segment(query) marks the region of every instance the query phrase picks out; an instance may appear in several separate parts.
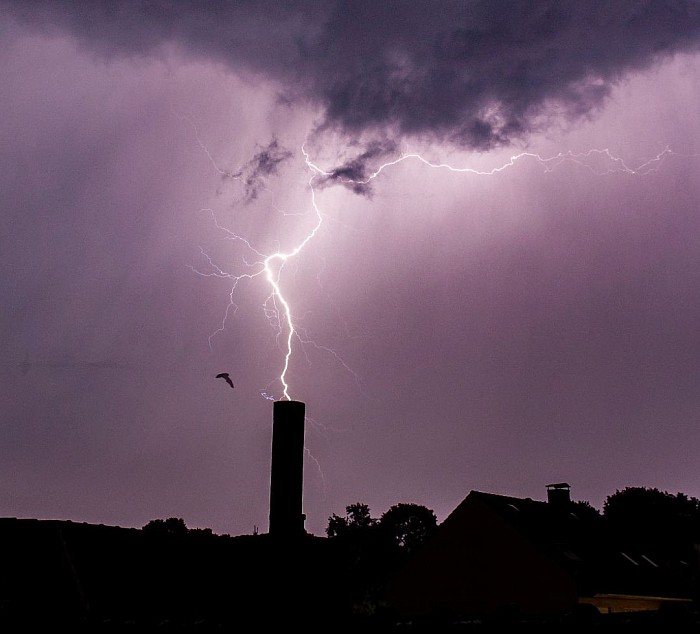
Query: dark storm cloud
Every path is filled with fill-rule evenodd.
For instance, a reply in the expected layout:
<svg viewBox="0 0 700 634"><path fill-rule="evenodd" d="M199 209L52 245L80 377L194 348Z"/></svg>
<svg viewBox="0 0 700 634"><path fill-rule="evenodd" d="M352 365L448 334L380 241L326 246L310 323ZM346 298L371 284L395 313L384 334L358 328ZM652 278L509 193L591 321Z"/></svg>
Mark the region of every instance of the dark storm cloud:
<svg viewBox="0 0 700 634"><path fill-rule="evenodd" d="M266 146L260 149L233 177L243 179L245 192L245 201L249 202L257 199L260 189L264 187L266 178L277 174L279 165L292 156L292 152L283 147L275 137Z"/></svg>
<svg viewBox="0 0 700 634"><path fill-rule="evenodd" d="M320 130L332 128L350 136L369 134L416 135L482 151L512 142L542 128L552 115L576 118L592 113L622 76L675 53L696 49L700 38L700 4L695 0L614 1L544 0L535 2L482 0L450 2L336 1L308 2L144 1L1 0L20 22L46 30L65 30L102 55L151 53L170 42L194 55L223 63L234 70L276 80L287 99L298 100L323 108Z"/></svg>
<svg viewBox="0 0 700 634"><path fill-rule="evenodd" d="M326 185L340 182L357 194L369 195L371 191L370 183L371 175L370 166L378 159L397 154L397 144L390 140L368 142L367 148L358 155L350 159L323 176L319 184Z"/></svg>

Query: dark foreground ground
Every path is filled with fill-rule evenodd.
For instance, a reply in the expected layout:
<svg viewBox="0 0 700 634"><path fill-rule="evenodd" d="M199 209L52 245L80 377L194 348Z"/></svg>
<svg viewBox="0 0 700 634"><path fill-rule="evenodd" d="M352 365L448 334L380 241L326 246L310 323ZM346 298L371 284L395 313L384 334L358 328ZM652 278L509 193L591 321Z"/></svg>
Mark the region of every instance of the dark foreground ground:
<svg viewBox="0 0 700 634"><path fill-rule="evenodd" d="M69 632L76 634L131 633L187 633L290 632L341 634L472 634L520 633L547 634L598 634L658 632L664 634L700 633L700 615L694 611L682 614L638 613L603 615L590 614L547 619L507 619L497 618L450 622L431 619L416 622L363 619L350 619L344 622L324 621L313 616L297 615L292 621L275 614L261 615L259 620L242 619L177 621L168 619L146 622L86 619L76 622L52 622L47 618L5 621L0 623L0 633Z"/></svg>
<svg viewBox="0 0 700 634"><path fill-rule="evenodd" d="M684 603L682 608L672 604L658 612L600 614L591 605L574 613L547 619L522 619L512 612L466 621L444 617L409 621L389 611L356 617L357 586L348 573L347 555L334 549L332 541L311 537L291 542L269 540L264 536L216 536L205 534L164 535L141 530L61 522L0 518L0 634L66 632L73 634L134 633L293 632L339 634L415 634L521 632L562 634L623 632L700 633L700 611Z"/></svg>

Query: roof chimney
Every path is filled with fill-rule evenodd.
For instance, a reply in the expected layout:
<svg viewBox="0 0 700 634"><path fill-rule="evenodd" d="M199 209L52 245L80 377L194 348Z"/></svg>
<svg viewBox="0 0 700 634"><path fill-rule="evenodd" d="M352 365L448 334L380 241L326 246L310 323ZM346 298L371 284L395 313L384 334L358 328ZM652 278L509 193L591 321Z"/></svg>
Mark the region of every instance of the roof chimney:
<svg viewBox="0 0 700 634"><path fill-rule="evenodd" d="M570 493L570 485L567 483L555 483L546 485L547 491L547 502L554 507L561 508L565 508L569 506L571 502Z"/></svg>

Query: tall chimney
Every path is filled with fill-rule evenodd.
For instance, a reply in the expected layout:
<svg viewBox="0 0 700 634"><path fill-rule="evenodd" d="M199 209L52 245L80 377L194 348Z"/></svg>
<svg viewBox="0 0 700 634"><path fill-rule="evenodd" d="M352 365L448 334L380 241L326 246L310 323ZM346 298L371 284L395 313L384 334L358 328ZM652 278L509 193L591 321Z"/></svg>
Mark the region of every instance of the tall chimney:
<svg viewBox="0 0 700 634"><path fill-rule="evenodd" d="M270 488L269 534L280 536L297 536L303 534L305 517L302 511L303 487L303 465L305 422L305 403L297 401L285 400L273 402L273 421Z"/></svg>

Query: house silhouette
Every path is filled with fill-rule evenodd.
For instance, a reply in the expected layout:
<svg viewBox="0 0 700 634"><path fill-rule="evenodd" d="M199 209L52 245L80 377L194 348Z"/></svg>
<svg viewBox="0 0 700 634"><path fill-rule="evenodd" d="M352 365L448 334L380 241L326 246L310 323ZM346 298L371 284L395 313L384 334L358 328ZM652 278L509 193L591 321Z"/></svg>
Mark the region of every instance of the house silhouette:
<svg viewBox="0 0 700 634"><path fill-rule="evenodd" d="M394 576L387 587L387 601L405 619L434 617L468 619L509 615L520 618L557 618L565 615L659 610L674 605L690 606L697 591L697 564L670 558L647 548L643 552L629 540L608 530L603 517L588 504L571 502L568 483L547 484L547 502L471 491L438 528L433 536Z"/></svg>

